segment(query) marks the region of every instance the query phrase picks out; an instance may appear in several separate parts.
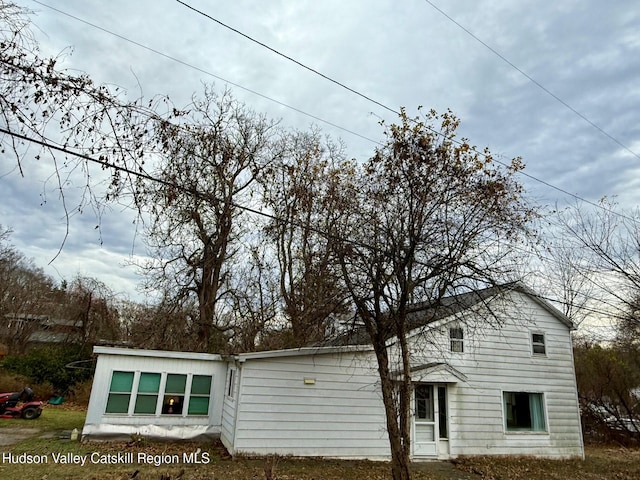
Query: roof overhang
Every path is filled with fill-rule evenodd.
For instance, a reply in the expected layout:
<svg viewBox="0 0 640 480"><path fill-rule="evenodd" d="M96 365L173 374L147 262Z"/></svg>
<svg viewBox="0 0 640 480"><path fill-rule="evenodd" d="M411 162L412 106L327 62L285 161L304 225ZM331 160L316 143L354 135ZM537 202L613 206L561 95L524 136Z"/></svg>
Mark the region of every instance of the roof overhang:
<svg viewBox="0 0 640 480"><path fill-rule="evenodd" d="M446 363L435 363L435 362L412 367L410 370L412 383L450 383L467 382L467 376L457 369ZM396 380L401 380L403 377L403 372L397 371L393 373Z"/></svg>

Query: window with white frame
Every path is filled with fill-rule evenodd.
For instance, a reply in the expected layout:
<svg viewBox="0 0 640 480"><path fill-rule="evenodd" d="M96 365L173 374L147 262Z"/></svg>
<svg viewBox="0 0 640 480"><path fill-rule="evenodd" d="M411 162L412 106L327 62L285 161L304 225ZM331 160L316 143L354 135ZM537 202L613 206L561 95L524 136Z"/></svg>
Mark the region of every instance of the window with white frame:
<svg viewBox="0 0 640 480"><path fill-rule="evenodd" d="M546 432L546 427L544 401L544 397L543 393L522 392L503 392L503 401L505 421L505 430L508 432Z"/></svg>
<svg viewBox="0 0 640 480"><path fill-rule="evenodd" d="M450 349L451 352L462 353L464 352L464 333L462 327L449 327Z"/></svg>
<svg viewBox="0 0 640 480"><path fill-rule="evenodd" d="M235 369L231 367L228 371L227 386L226 384L227 390L227 396L233 398L234 394L235 384Z"/></svg>
<svg viewBox="0 0 640 480"><path fill-rule="evenodd" d="M544 333L536 332L531 334L532 352L535 355L546 355L546 348L545 337Z"/></svg>
<svg viewBox="0 0 640 480"><path fill-rule="evenodd" d="M211 392L212 376L208 375L182 374L173 374L150 372L113 371L105 413L110 414L127 414L133 408L133 415L207 415L209 406ZM189 405L186 410L183 405Z"/></svg>
<svg viewBox="0 0 640 480"><path fill-rule="evenodd" d="M111 413L118 414L127 413L131 397L134 377L134 372L125 372L113 371L106 407L106 413Z"/></svg>

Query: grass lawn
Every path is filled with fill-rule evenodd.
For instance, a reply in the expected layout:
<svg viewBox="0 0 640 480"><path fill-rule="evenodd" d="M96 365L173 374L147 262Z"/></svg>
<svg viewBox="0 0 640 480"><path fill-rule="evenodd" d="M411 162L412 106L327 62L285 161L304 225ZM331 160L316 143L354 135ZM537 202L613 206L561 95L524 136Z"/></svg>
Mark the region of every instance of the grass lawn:
<svg viewBox="0 0 640 480"><path fill-rule="evenodd" d="M0 437L24 429L38 428L39 432L11 446L0 446L0 478L26 480L89 479L109 480L130 478L137 471L135 478L139 480L159 480L163 474L173 480L224 479L253 480L266 479L265 468L273 472L273 479L289 480L298 479L318 480L341 479L354 480L391 478L388 463L357 461L343 461L319 459L229 459L219 445L198 443L157 443L153 442L81 443L60 437L59 432L83 427L85 412L47 406L41 418L33 421L17 420L0 420ZM414 480L489 479L636 479L640 478L640 450L599 447L587 448L587 459L560 461L510 457L505 458L487 457L458 459L450 468L435 468L438 464L416 464L414 470ZM34 463L42 458L48 463Z"/></svg>

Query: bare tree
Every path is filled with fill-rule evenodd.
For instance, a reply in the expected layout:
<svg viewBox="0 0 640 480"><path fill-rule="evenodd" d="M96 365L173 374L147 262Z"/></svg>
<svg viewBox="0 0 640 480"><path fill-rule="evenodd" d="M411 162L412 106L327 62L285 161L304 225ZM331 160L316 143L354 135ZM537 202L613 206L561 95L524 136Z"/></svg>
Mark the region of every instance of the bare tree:
<svg viewBox="0 0 640 480"><path fill-rule="evenodd" d="M408 318L412 303L423 302L434 310L449 295L513 279L516 272L511 244L525 234L528 221L533 212L523 200L521 187L513 177L523 166L517 158L504 168L495 167L489 151L479 154L465 140L453 141L458 121L450 112L439 116L431 110L424 118L409 118L403 110L399 124L386 128L387 141L360 170L354 185L342 188L342 218L334 223L333 238L335 252L339 258L344 282L375 351L391 449L393 479L409 479L411 374L407 334L409 329ZM401 373L401 380L395 384L392 373L395 369ZM396 350L388 350L390 339L395 339ZM442 123L437 131L430 124L437 121ZM391 358L391 351L397 351L399 358Z"/></svg>
<svg viewBox="0 0 640 480"><path fill-rule="evenodd" d="M196 300L198 311L196 349L207 351L215 342L215 336L223 335L230 327L222 322L223 317L217 309L227 292L230 259L237 255L243 230L239 219L244 212L243 207L252 206L253 185L259 172L280 156L272 141L276 131L276 124L253 112L234 99L228 91L219 96L210 88L206 88L202 99L194 98L190 111L183 116L181 125L161 121L157 126L157 140L159 147L159 163L155 177L162 181L148 182L141 197L150 217L146 232L149 249L154 260L143 267L150 279L150 286L165 291L172 291L176 302L181 303Z"/></svg>
<svg viewBox="0 0 640 480"><path fill-rule="evenodd" d="M56 290L55 282L31 261L25 258L23 254L10 244L11 229L0 227L0 334L10 351L14 353L22 353L27 347L34 333L40 326L42 318L51 313L51 302Z"/></svg>
<svg viewBox="0 0 640 480"><path fill-rule="evenodd" d="M588 298L588 303L582 306L585 315L589 315L601 323L607 320L614 320L613 324L621 328L624 336L633 340L634 333L640 330L639 300L640 296L640 214L636 211L620 211L615 203L605 198L600 203L600 209L582 204L576 204L559 211L553 220L566 248L572 252L570 260L565 259L564 264L569 264L576 294L580 299Z"/></svg>
<svg viewBox="0 0 640 480"><path fill-rule="evenodd" d="M102 341L117 341L121 340L123 333L120 322L119 312L116 306L115 295L109 287L97 279L78 275L66 289L65 304L56 309L59 317L73 323L69 326L79 329L79 338L70 337L75 341L84 344L94 345Z"/></svg>
<svg viewBox="0 0 640 480"><path fill-rule="evenodd" d="M122 194L135 191L139 174L143 174L149 140L154 131L153 125L163 117L170 118L174 113L173 107L165 98L157 97L145 102L142 98L128 100L124 91L118 86L97 84L86 74L64 69L65 53L52 57L43 56L30 29L29 10L10 2L0 0L0 147L2 152L14 157L17 172L24 177L30 174L32 160L47 165L51 174L44 187L43 198L47 202L49 188L55 190L65 211L67 225L73 213L91 207L99 216L106 202ZM71 184L75 185L73 189L66 188Z"/></svg>
<svg viewBox="0 0 640 480"><path fill-rule="evenodd" d="M124 338L126 342L138 348L180 351L188 351L192 349L197 327L197 305L176 305L172 297L165 297L155 304L151 305L128 302L121 305L120 310L120 317L125 333Z"/></svg>
<svg viewBox="0 0 640 480"><path fill-rule="evenodd" d="M284 306L283 310L292 328L291 346L298 346L325 339L328 318L345 310L346 291L340 280L340 273L333 256L331 240L321 233L329 230L337 212L336 203L341 197L335 193L353 172L353 165L346 160L342 146L322 136L316 128L308 132L293 132L286 137L286 155L283 161L266 170L262 180L265 190L265 203L274 212L274 217L266 228L267 235L274 244L278 263L280 292Z"/></svg>

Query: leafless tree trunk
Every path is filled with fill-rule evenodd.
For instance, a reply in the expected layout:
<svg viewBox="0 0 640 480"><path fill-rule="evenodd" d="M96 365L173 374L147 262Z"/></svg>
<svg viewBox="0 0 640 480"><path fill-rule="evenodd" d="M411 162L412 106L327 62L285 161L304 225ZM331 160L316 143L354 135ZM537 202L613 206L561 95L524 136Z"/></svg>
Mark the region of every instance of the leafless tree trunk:
<svg viewBox="0 0 640 480"><path fill-rule="evenodd" d="M231 259L238 254L241 247L240 237L245 233L239 219L243 213L243 206L250 206L253 185L257 175L280 154L274 146L275 124L252 112L232 98L228 91L219 97L212 89L206 88L203 100L194 99L190 113L178 116L175 123L162 122L156 127L161 159L156 175L163 183L149 182L142 198L151 218L147 230L147 243L154 260L144 265L150 287L172 292L177 304L195 299L198 309L196 349L206 351L231 327L221 322L223 317L217 308L228 293Z"/></svg>
<svg viewBox="0 0 640 480"><path fill-rule="evenodd" d="M332 315L345 312L346 293L340 280L330 241L323 233L328 230L336 214L336 202L340 197L335 192L350 174L352 166L345 158L342 147L325 138L316 129L309 132L293 132L285 138L285 156L281 162L266 170L261 179L264 189L265 204L274 212L274 217L267 227L267 236L274 244L278 262L280 293L284 306L283 310L291 324L293 341L287 346L299 346L322 340L326 337L327 321Z"/></svg>

